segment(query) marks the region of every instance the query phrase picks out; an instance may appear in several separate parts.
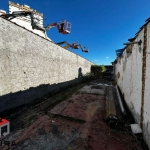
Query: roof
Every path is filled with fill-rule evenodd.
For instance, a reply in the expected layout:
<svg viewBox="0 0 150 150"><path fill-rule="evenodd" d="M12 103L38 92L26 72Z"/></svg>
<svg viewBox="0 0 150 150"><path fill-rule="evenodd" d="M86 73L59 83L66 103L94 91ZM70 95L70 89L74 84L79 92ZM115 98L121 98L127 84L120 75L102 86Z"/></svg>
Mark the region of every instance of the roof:
<svg viewBox="0 0 150 150"><path fill-rule="evenodd" d="M43 17L43 14L33 9L26 5L21 5L17 3L9 1L9 5L14 6L25 11L29 11L34 13L35 14L39 15L39 16Z"/></svg>
<svg viewBox="0 0 150 150"><path fill-rule="evenodd" d="M1 123L0 121L0 126L1 126L8 123L9 121L5 119L2 119Z"/></svg>
<svg viewBox="0 0 150 150"><path fill-rule="evenodd" d="M140 27L138 32L137 32L133 38L129 38L128 40L129 42L133 42L136 38L140 32L150 21L150 17L147 19L146 19L144 24ZM127 45L122 49L120 49L116 50L116 55L120 57L123 53L123 51L129 46ZM114 62L115 62L115 61L114 60Z"/></svg>

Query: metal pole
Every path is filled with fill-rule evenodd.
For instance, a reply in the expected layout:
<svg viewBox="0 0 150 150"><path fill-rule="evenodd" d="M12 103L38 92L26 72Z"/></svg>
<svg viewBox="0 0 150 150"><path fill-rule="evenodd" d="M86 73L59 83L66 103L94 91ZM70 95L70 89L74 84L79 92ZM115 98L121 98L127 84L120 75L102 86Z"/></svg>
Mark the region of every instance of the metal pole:
<svg viewBox="0 0 150 150"><path fill-rule="evenodd" d="M121 111L123 115L126 115L125 109L124 109L123 105L119 91L117 85L115 86L116 92L116 93L118 101Z"/></svg>
<svg viewBox="0 0 150 150"><path fill-rule="evenodd" d="M139 45L143 42L141 40L139 41L133 42L125 43L122 45L126 45L135 44L139 44Z"/></svg>

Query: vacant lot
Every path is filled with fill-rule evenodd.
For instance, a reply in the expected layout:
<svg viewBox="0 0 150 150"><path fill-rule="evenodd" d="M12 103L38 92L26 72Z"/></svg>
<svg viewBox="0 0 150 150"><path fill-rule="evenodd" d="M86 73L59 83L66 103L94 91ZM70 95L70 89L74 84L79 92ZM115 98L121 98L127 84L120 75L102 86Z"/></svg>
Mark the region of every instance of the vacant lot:
<svg viewBox="0 0 150 150"><path fill-rule="evenodd" d="M61 92L54 96L45 98L45 102L35 106L29 110L24 111L15 117L11 121L11 126L12 132L6 139L11 141L15 141L17 145L16 147L12 147L12 149L23 150L107 150L105 149L112 150L141 150L141 144L137 137L133 135L128 128L124 126L118 129L110 129L107 124L103 119L104 115L106 90L107 86L113 86L110 81L98 80L100 81L93 81L89 83L85 84L81 84ZM9 147L2 147L3 149L7 149ZM55 100L54 104L50 103Z"/></svg>

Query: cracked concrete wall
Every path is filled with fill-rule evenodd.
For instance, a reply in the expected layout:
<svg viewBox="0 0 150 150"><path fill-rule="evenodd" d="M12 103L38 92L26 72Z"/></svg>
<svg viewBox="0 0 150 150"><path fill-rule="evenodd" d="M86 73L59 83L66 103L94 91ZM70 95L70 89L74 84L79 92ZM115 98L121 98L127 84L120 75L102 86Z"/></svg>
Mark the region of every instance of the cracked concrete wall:
<svg viewBox="0 0 150 150"><path fill-rule="evenodd" d="M53 89L57 88L60 86L64 85L69 82L74 82L74 80L78 80L79 69L80 67L83 74L90 72L90 68L93 63L55 44L16 25L4 19L0 18L0 108L0 112L28 103L34 99L40 97Z"/></svg>
<svg viewBox="0 0 150 150"><path fill-rule="evenodd" d="M137 123L142 127L143 133L144 138L150 149L150 111L149 106L150 108L150 103L149 99L150 95L149 88L150 90L150 76L149 78L150 70L150 61L148 51L150 54L150 37L149 39L150 31L150 23L147 24L146 34L144 36L144 28L139 32L135 40L136 41L142 40L142 43L140 47L138 44L131 45L126 47L124 51L122 56L117 58L117 62L115 65L115 76L117 84L120 88L128 107L132 113L134 118L136 122ZM143 54L144 48L144 40L146 40L145 47L147 52L146 59L146 67L147 68L143 68L143 60L145 59ZM146 69L146 77L143 78L143 70L144 70ZM118 71L120 75L118 79ZM145 97L143 98L142 99L142 94ZM129 51L133 53L128 53ZM146 38L147 39L149 40L147 42ZM143 83L145 84L143 87ZM143 89L143 93L142 92Z"/></svg>

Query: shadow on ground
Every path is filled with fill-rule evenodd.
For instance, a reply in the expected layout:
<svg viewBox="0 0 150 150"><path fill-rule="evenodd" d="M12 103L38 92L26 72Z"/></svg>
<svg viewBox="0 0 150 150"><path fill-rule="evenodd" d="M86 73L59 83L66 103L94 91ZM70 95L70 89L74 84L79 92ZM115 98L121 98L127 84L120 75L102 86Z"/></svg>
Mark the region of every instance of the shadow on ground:
<svg viewBox="0 0 150 150"><path fill-rule="evenodd" d="M5 138L8 140L16 142L17 146L11 148L18 150L30 150L28 149L37 150L107 150L120 150L118 149L124 150L133 149L142 150L141 146L135 139L131 132L125 128L123 128L120 130L111 130L103 119L104 116L105 102L106 87L113 84L109 81L103 80L99 80L97 81L93 81L85 84L81 84L59 93L53 97L51 97L46 101L33 107L29 110L24 112L15 118L11 119L11 134ZM58 102L52 105L50 101L54 99ZM104 84L99 87L97 85L100 83ZM9 147L3 147L3 149L7 149Z"/></svg>

